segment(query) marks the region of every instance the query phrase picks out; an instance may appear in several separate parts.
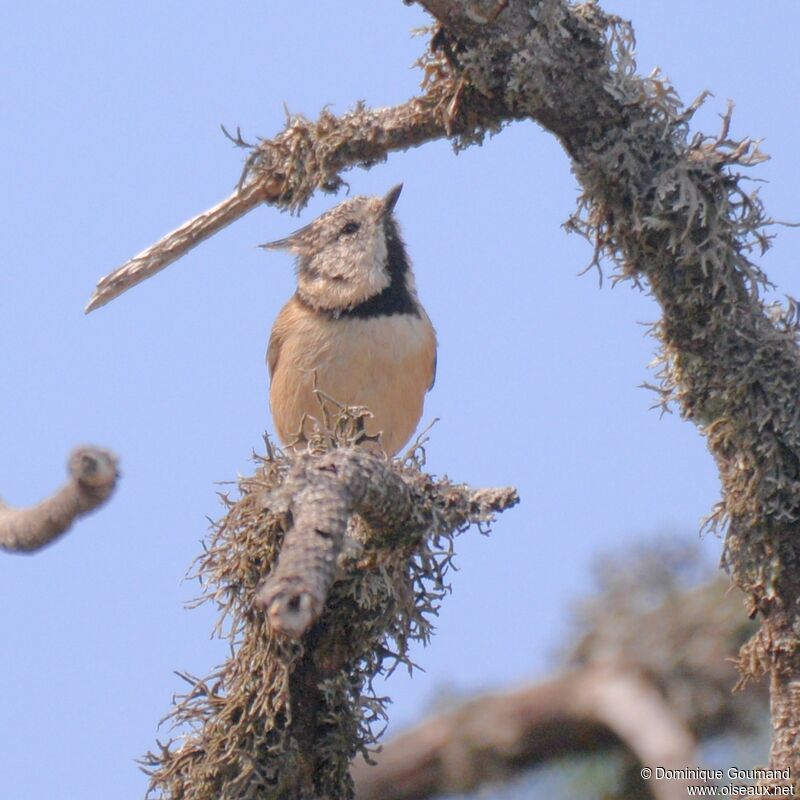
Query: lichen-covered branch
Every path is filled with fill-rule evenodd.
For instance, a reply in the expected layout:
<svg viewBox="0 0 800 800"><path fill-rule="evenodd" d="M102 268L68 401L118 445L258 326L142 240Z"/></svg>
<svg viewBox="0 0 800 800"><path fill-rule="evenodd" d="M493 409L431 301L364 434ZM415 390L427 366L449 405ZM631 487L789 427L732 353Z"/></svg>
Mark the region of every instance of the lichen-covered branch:
<svg viewBox="0 0 800 800"><path fill-rule="evenodd" d="M10 551L27 552L38 550L66 532L76 518L93 510L103 503L114 490L118 476L116 457L109 451L93 447L84 446L72 451L68 461L69 482L50 497L31 507L15 508L0 502L0 548Z"/></svg>
<svg viewBox="0 0 800 800"><path fill-rule="evenodd" d="M404 538L415 537L431 522L417 508L414 497L401 477L393 472L389 463L366 452L338 450L320 458L306 456L298 458L281 489L287 512L291 514L292 526L285 538L277 565L256 594L255 605L265 610L273 630L298 639L321 615L338 567L338 558L342 555L348 524L353 514L358 514L374 528L403 533Z"/></svg>
<svg viewBox="0 0 800 800"><path fill-rule="evenodd" d="M344 798L353 795L348 766L357 752L365 752L376 742L385 702L370 689L373 678L408 662L408 642L427 639L440 601L447 589L445 577L452 553L452 536L474 524L484 526L499 512L518 502L514 489L477 490L428 477L413 460L405 464L348 448L287 459L270 451L253 477L240 480L241 499L228 503L228 514L215 528L197 568L208 600L216 601L222 612L218 632L231 638L233 656L206 680L186 676L190 692L178 700L172 716L184 739L145 757L153 794L170 800Z"/></svg>
<svg viewBox="0 0 800 800"><path fill-rule="evenodd" d="M250 156L239 187L233 194L214 207L194 217L100 280L86 308L87 313L100 307L183 256L194 247L262 203L293 209L302 208L317 188L333 192L343 184L340 173L357 165L366 166L383 161L389 152L411 148L444 136L465 133L476 126L477 120L473 112L459 114L444 85L436 85L425 95L398 106L372 110L360 105L340 118L325 109L314 122L296 114L290 118L283 132L273 139L262 141ZM487 127L484 119L480 127Z"/></svg>

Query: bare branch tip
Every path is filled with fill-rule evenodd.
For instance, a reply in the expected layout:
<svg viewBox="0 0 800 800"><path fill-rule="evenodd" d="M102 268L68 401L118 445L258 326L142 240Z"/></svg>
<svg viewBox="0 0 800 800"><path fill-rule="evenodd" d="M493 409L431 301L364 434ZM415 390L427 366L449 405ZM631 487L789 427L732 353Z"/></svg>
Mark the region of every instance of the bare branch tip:
<svg viewBox="0 0 800 800"><path fill-rule="evenodd" d="M80 446L71 453L68 462L68 467L71 477L88 487L97 488L113 485L119 475L118 466L118 458L112 451L92 446Z"/></svg>

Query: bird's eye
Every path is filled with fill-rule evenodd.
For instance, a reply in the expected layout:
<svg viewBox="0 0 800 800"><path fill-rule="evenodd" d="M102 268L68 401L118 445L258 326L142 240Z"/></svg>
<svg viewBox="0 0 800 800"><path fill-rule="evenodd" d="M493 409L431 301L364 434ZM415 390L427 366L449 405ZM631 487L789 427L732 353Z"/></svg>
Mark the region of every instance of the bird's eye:
<svg viewBox="0 0 800 800"><path fill-rule="evenodd" d="M360 228L360 224L356 222L348 222L342 227L340 231L340 235L350 235L356 233Z"/></svg>

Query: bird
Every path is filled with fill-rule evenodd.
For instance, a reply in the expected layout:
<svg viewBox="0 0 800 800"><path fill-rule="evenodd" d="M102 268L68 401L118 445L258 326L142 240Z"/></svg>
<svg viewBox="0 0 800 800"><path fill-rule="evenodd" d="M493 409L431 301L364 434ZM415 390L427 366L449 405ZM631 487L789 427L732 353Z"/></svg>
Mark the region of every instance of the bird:
<svg viewBox="0 0 800 800"><path fill-rule="evenodd" d="M320 392L343 406L364 406L372 413L365 421L365 439L378 441L384 454L392 458L412 436L422 415L425 395L434 385L437 361L437 339L435 330L418 297L414 276L394 211L403 186L399 183L383 197L354 195L285 238L260 245L271 250L287 250L295 255L296 291L278 314L271 331L266 358L270 379L270 407L279 440L292 450L301 447L321 413Z"/></svg>

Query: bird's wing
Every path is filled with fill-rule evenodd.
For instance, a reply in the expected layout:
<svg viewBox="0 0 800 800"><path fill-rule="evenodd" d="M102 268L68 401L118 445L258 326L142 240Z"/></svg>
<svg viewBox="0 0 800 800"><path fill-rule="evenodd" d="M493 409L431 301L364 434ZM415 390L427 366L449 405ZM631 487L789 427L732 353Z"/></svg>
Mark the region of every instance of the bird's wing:
<svg viewBox="0 0 800 800"><path fill-rule="evenodd" d="M426 391L432 390L436 379L438 356L438 343L435 330L428 315L422 307L418 306L419 312L425 328L427 341L426 348L427 352L426 355L430 360L430 381Z"/></svg>
<svg viewBox="0 0 800 800"><path fill-rule="evenodd" d="M282 344L283 344L283 337L273 328L269 341L266 358L270 380L273 378L278 361Z"/></svg>
<svg viewBox="0 0 800 800"><path fill-rule="evenodd" d="M297 321L298 305L294 296L284 306L279 313L274 322L269 341L266 357L270 380L274 378L282 347Z"/></svg>

